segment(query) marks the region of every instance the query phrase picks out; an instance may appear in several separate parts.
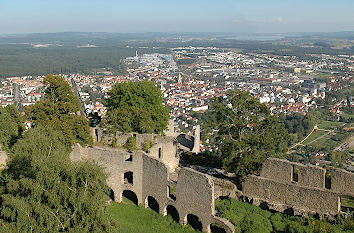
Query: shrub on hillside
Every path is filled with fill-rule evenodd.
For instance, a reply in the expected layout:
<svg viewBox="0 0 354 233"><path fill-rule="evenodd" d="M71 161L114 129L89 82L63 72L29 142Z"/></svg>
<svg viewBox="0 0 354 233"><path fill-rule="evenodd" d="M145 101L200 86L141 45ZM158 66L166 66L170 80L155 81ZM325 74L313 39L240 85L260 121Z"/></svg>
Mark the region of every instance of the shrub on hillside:
<svg viewBox="0 0 354 233"><path fill-rule="evenodd" d="M306 218L295 216L291 216L280 213L271 213L270 211L264 210L257 206L252 205L248 203L238 201L235 199L227 199L223 200L217 200L215 203L215 208L217 211L217 215L227 219L235 225L235 232L282 232L305 233L317 233L328 232L326 233L335 232L339 233L348 232L354 232L354 221L353 216L345 216L347 217L338 216L336 221L332 223L323 220L319 220L312 218Z"/></svg>

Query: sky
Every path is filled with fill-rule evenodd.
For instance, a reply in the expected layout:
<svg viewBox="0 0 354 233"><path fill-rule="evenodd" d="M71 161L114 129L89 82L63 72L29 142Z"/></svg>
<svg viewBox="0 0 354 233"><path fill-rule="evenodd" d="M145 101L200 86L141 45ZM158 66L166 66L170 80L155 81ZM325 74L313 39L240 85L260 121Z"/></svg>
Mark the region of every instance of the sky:
<svg viewBox="0 0 354 233"><path fill-rule="evenodd" d="M242 33L272 33L354 31L354 0L172 0L45 0L0 0L0 34L36 33L41 32L178 32L219 32Z"/></svg>

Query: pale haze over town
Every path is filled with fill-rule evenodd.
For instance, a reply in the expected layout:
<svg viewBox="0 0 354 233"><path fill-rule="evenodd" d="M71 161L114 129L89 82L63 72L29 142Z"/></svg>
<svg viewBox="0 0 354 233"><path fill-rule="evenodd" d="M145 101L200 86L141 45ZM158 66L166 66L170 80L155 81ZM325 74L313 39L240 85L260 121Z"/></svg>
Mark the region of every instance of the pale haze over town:
<svg viewBox="0 0 354 233"><path fill-rule="evenodd" d="M30 0L1 0L0 5L0 34L47 32L80 31L99 32L221 32L268 33L301 32L318 32L347 31L354 30L354 2L350 0L339 0L335 1L327 0L270 0L266 1L260 0L245 1L241 0L195 0L191 1L187 0L174 1L154 0L145 1L141 0L124 1L120 0L106 0L102 1L94 0L64 0L60 1Z"/></svg>

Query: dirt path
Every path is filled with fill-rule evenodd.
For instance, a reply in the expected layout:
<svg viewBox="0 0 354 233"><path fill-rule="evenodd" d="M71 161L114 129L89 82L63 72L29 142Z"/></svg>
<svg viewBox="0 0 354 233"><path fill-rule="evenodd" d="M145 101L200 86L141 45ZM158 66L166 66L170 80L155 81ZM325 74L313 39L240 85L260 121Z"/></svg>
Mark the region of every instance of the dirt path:
<svg viewBox="0 0 354 233"><path fill-rule="evenodd" d="M289 148L289 150L294 148L298 146L298 145L302 145L303 142L313 133L316 128L317 130L317 125L314 126L314 127L308 135L302 140Z"/></svg>

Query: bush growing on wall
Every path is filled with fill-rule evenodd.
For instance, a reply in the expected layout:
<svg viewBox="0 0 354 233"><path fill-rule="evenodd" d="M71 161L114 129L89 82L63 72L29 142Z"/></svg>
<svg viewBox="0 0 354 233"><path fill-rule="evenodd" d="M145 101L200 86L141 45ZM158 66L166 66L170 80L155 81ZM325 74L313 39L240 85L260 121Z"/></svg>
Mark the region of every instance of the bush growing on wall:
<svg viewBox="0 0 354 233"><path fill-rule="evenodd" d="M137 148L136 138L135 136L131 136L131 138L130 136L124 146L124 148L125 148L130 152L132 152L136 150Z"/></svg>
<svg viewBox="0 0 354 233"><path fill-rule="evenodd" d="M149 140L145 140L147 141L144 141L142 148L143 151L148 152L148 150L155 144L151 141Z"/></svg>

